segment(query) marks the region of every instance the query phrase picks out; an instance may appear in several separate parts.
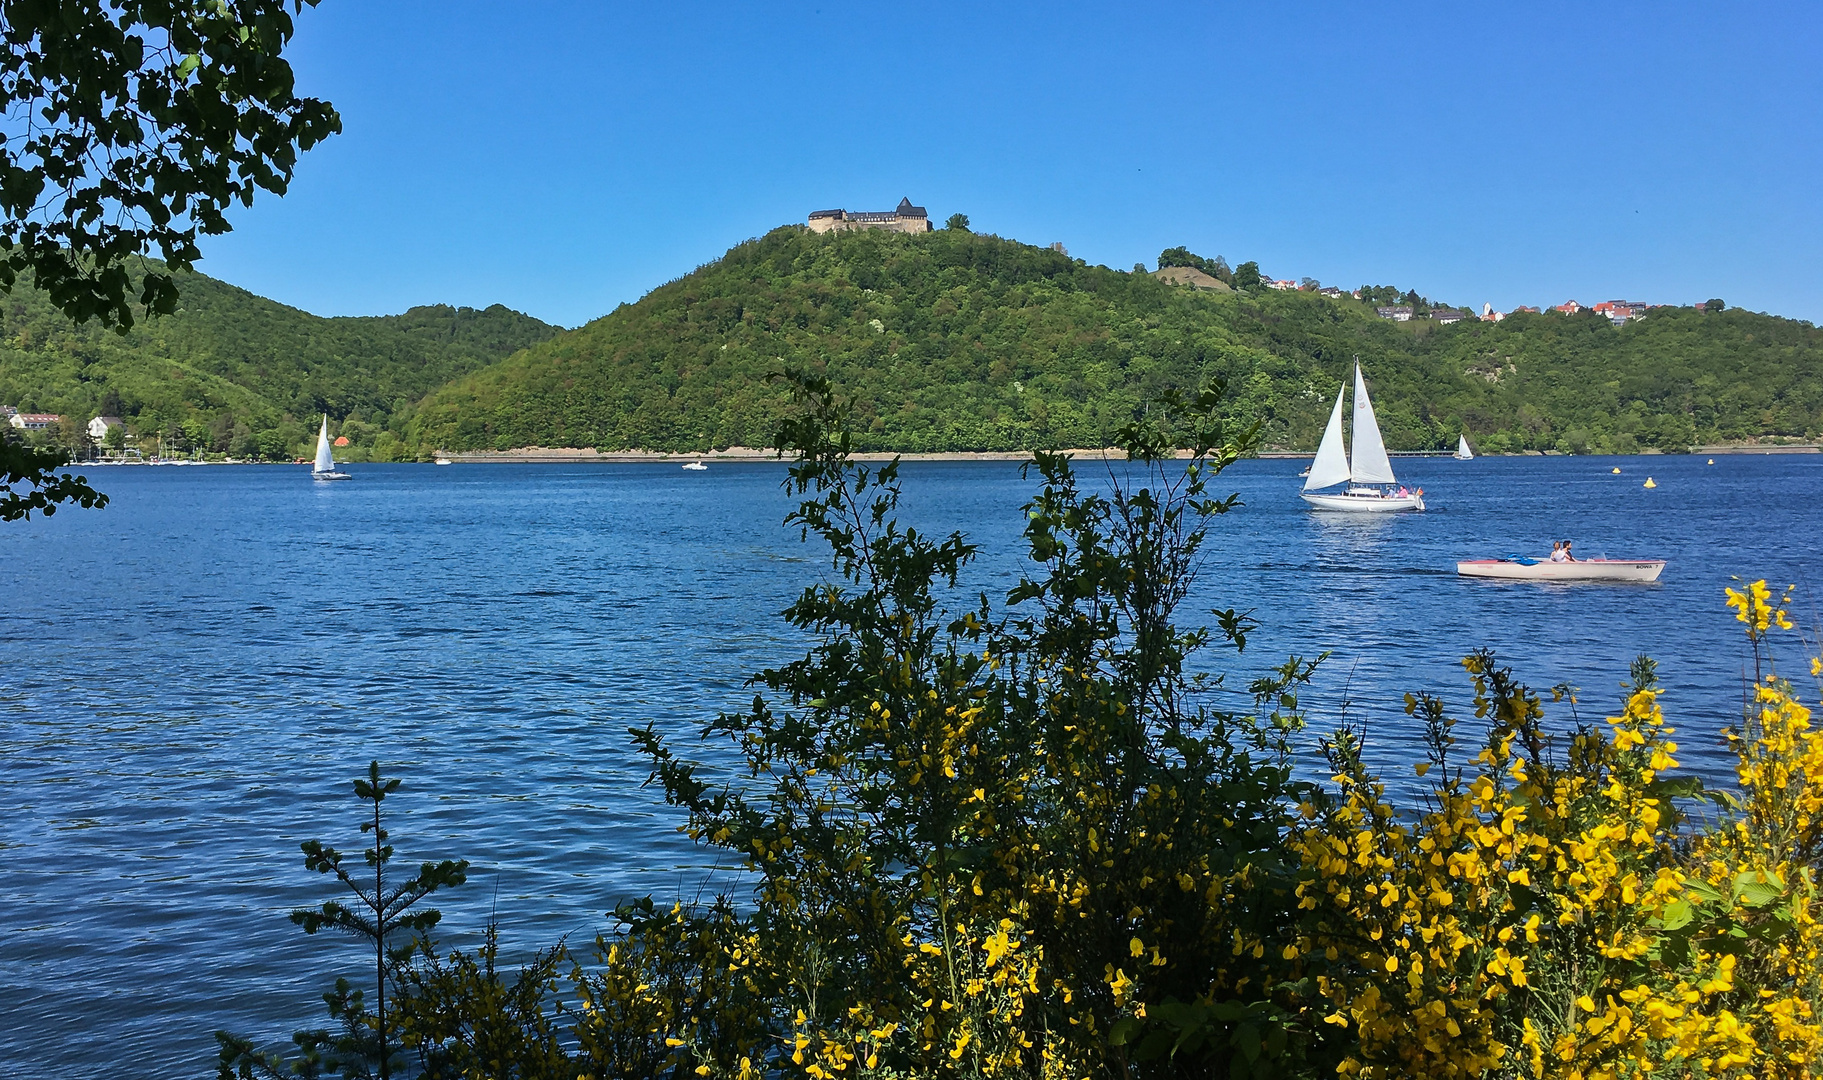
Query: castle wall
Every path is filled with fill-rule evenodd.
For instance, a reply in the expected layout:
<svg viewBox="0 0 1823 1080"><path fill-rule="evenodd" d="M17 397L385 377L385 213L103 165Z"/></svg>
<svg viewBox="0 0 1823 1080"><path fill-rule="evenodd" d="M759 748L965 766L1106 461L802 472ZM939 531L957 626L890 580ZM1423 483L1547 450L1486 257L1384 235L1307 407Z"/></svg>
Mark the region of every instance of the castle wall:
<svg viewBox="0 0 1823 1080"><path fill-rule="evenodd" d="M878 229L911 234L922 233L933 230L928 217L901 216L896 214L868 214L851 216L846 214L842 217L826 216L814 216L807 219L807 226L813 233L843 232L867 229Z"/></svg>

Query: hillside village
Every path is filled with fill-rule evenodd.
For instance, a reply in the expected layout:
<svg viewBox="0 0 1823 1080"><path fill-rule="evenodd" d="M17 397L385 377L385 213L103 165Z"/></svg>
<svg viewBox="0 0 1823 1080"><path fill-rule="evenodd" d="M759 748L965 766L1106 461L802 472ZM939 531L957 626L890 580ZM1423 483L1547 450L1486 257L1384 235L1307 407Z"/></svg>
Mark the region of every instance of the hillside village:
<svg viewBox="0 0 1823 1080"><path fill-rule="evenodd" d="M1307 291L1331 298L1375 301L1399 299L1404 302L1375 303L1375 315L1388 321L1409 322L1416 318L1447 325L1468 320L1500 322L1513 313L1540 313L1544 309L1571 316L1588 309L1606 317L1617 326L1642 317L1654 307L1669 306L1629 300L1609 300L1586 306L1573 299L1546 309L1522 305L1504 313L1485 303L1481 313L1431 303L1412 290L1398 298L1398 289L1368 286L1350 291L1324 286L1315 279L1269 279L1259 273L1257 263L1246 263L1231 271L1221 255L1207 261L1181 247L1162 251L1154 277L1167 283L1212 292L1233 291L1238 276L1241 288L1257 287L1281 291ZM926 208L912 204L908 195L892 211L850 211L839 208L813 211L807 216L806 225L814 233L872 230L912 233L929 232L934 228ZM1724 306L1718 299L1692 305L1705 310L1719 310ZM1063 243L1052 243L1050 249L1068 255ZM956 215L950 222L967 226L966 216Z"/></svg>
<svg viewBox="0 0 1823 1080"><path fill-rule="evenodd" d="M1409 322L1415 318L1426 319L1446 325L1468 320L1499 322L1516 313L1541 313L1543 309L1571 316L1587 310L1606 316L1617 326L1640 317L1653 308L1667 306L1636 301L1612 300L1586 306L1573 299L1547 309L1521 305L1507 312L1495 310L1491 304L1484 304L1481 314L1444 305L1434 307L1419 298L1410 303L1377 304L1374 309L1377 316L1388 321ZM1159 280L1206 291L1229 292L1233 287L1198 268L1174 265L1162 267L1152 275ZM1305 291L1333 299L1369 300L1374 290L1370 287L1348 291L1333 287L1325 287L1310 278L1300 282L1287 279L1262 280L1259 287L1281 291ZM1714 310L1720 301L1709 301L1696 307Z"/></svg>

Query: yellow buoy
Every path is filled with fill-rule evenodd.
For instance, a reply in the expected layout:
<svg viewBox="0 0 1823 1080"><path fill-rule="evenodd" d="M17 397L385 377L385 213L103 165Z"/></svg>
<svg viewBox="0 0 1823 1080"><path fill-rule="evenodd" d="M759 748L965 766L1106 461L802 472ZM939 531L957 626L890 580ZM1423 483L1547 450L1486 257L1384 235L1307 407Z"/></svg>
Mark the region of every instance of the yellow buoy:
<svg viewBox="0 0 1823 1080"><path fill-rule="evenodd" d="M1614 467L1612 470L1612 474L1620 474L1622 470L1618 467Z"/></svg>
<svg viewBox="0 0 1823 1080"><path fill-rule="evenodd" d="M1648 477L1643 486L1646 488L1655 488L1657 485L1651 477Z"/></svg>
<svg viewBox="0 0 1823 1080"><path fill-rule="evenodd" d="M1711 458L1707 460L1707 465L1714 465L1714 460L1715 459Z"/></svg>

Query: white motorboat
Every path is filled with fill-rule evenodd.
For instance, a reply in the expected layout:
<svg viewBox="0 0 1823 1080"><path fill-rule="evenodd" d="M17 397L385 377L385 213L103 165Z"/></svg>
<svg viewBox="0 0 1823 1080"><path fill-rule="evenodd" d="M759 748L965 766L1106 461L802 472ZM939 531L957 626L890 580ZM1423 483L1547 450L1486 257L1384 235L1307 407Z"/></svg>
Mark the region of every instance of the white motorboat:
<svg viewBox="0 0 1823 1080"><path fill-rule="evenodd" d="M1608 559L1603 558L1561 562L1521 559L1484 559L1458 561L1457 568L1458 576L1514 580L1545 581L1614 581L1647 582L1656 581L1667 563L1661 559Z"/></svg>
<svg viewBox="0 0 1823 1080"><path fill-rule="evenodd" d="M1343 404L1348 386L1342 386L1300 496L1317 509L1357 512L1424 511L1422 488L1414 491L1397 484L1358 362L1355 369L1355 389L1352 456L1344 449ZM1321 491L1343 484L1340 491Z"/></svg>
<svg viewBox="0 0 1823 1080"><path fill-rule="evenodd" d="M327 430L327 417L324 413L312 473L313 479L321 481L346 480L351 478L349 473L337 471Z"/></svg>
<svg viewBox="0 0 1823 1080"><path fill-rule="evenodd" d="M444 457L439 457L434 460L434 464L438 466L448 466L453 463L451 459Z"/></svg>
<svg viewBox="0 0 1823 1080"><path fill-rule="evenodd" d="M687 471L707 471L708 467L706 464L700 461L692 461L683 465L682 468Z"/></svg>
<svg viewBox="0 0 1823 1080"><path fill-rule="evenodd" d="M1459 435L1459 444L1457 449L1452 456L1458 460L1470 460L1475 456L1466 440L1466 434Z"/></svg>

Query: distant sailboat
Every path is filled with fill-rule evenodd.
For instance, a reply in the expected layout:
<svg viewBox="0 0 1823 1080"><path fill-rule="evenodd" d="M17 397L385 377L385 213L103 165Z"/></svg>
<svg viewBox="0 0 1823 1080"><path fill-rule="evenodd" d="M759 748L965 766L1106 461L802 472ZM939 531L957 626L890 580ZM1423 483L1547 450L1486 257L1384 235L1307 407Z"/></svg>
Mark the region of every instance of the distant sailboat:
<svg viewBox="0 0 1823 1080"><path fill-rule="evenodd" d="M1425 509L1421 489L1415 492L1397 485L1359 365L1355 369L1355 388L1352 457L1344 450L1343 403L1347 390L1346 384L1341 388L1301 495L1313 507L1330 510L1378 512ZM1340 484L1346 485L1341 492L1320 493L1320 489Z"/></svg>
<svg viewBox="0 0 1823 1080"><path fill-rule="evenodd" d="M708 467L706 464L700 461L692 461L683 465L682 468L687 471L706 471Z"/></svg>
<svg viewBox="0 0 1823 1080"><path fill-rule="evenodd" d="M1466 434L1459 435L1459 445L1453 457L1459 460L1471 460L1474 456L1466 439Z"/></svg>
<svg viewBox="0 0 1823 1080"><path fill-rule="evenodd" d="M351 479L350 474L336 470L332 449L327 430L327 416L324 414L320 431L312 474L314 479L323 481Z"/></svg>

